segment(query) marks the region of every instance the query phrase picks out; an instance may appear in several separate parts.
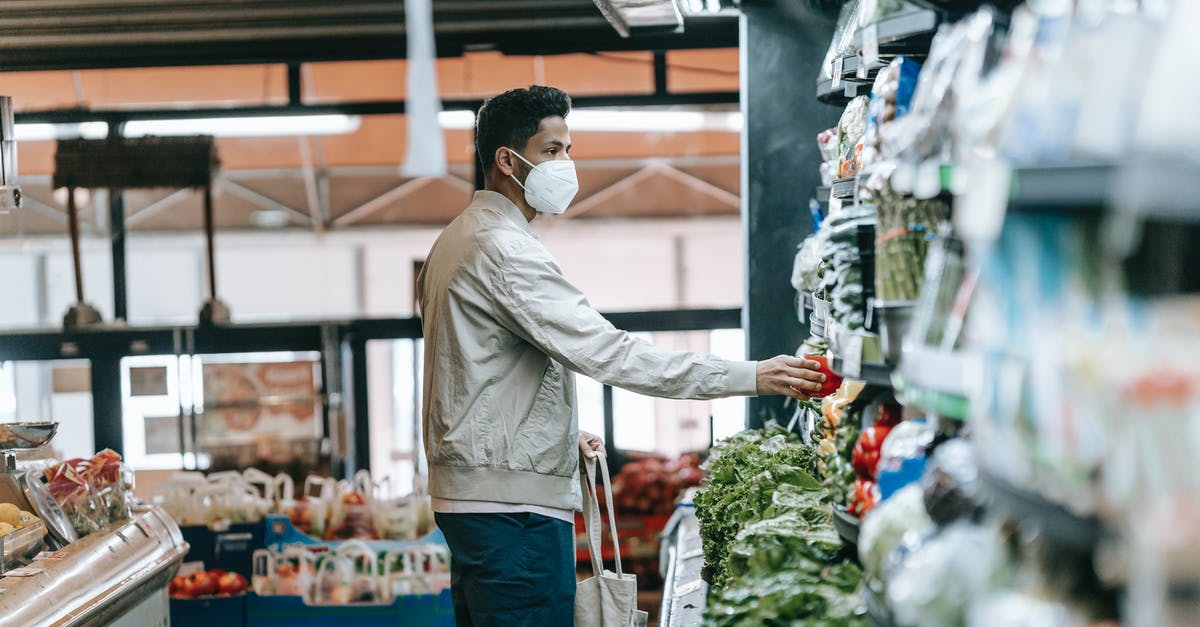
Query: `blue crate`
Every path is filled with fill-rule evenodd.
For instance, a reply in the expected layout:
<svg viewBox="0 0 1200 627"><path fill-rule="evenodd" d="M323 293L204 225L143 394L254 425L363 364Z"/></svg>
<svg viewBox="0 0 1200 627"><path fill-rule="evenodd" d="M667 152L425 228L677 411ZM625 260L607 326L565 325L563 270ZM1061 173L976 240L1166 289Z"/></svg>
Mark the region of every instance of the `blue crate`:
<svg viewBox="0 0 1200 627"><path fill-rule="evenodd" d="M356 627L454 627L455 623L451 592L445 589L440 595L415 595L399 597L390 605L350 606L326 607L305 605L299 596L261 596L251 593L246 596L246 627L326 627L330 625L347 625L352 624Z"/></svg>
<svg viewBox="0 0 1200 627"><path fill-rule="evenodd" d="M199 561L204 563L206 569L220 569L241 574L249 580L252 574L252 554L256 550L264 547L265 525L261 522L234 524L224 531L215 531L204 525L184 526L180 527L184 540L188 542L190 547L184 561Z"/></svg>
<svg viewBox="0 0 1200 627"><path fill-rule="evenodd" d="M227 597L209 597L197 599L187 599L173 598L169 599L170 623L171 627L211 627L216 624L225 627L246 627L246 612L247 594Z"/></svg>

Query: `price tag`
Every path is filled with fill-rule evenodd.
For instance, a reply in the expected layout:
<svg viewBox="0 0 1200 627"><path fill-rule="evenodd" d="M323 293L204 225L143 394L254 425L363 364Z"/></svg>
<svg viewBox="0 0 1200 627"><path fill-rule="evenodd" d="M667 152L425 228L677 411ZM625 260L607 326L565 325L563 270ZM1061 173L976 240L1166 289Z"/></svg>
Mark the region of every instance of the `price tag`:
<svg viewBox="0 0 1200 627"><path fill-rule="evenodd" d="M871 22L861 30L861 48L862 66L859 68L863 78L866 78L866 73L869 68L875 66L879 61L879 45L878 26L876 22Z"/></svg>
<svg viewBox="0 0 1200 627"><path fill-rule="evenodd" d="M5 571L4 576L7 577L29 577L38 575L44 573L45 569L28 566Z"/></svg>
<svg viewBox="0 0 1200 627"><path fill-rule="evenodd" d="M863 345L863 336L857 333L850 333L846 343L846 347L843 353L842 375L852 378L857 378L861 376L862 355Z"/></svg>
<svg viewBox="0 0 1200 627"><path fill-rule="evenodd" d="M856 77L859 79L865 79L869 78L869 71L870 67L866 59L864 52L860 51L857 56L858 64L856 71Z"/></svg>
<svg viewBox="0 0 1200 627"><path fill-rule="evenodd" d="M34 561L45 560L58 561L64 559L68 554L64 551L56 551L52 552L46 551L41 551L33 558Z"/></svg>
<svg viewBox="0 0 1200 627"><path fill-rule="evenodd" d="M842 78L844 63L844 59L841 55L834 58L832 63L831 76L831 89L837 90L842 84Z"/></svg>

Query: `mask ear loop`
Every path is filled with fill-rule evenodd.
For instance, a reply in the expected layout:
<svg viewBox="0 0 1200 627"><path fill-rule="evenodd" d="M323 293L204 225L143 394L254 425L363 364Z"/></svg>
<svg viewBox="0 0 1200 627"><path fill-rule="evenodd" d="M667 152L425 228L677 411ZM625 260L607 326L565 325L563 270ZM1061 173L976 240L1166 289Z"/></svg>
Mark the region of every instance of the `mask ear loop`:
<svg viewBox="0 0 1200 627"><path fill-rule="evenodd" d="M532 168L534 165L525 159L514 150L508 147L504 147L510 154L515 156L526 163ZM522 190L526 190L525 185L519 180L515 176L515 168L514 173L509 175L519 186Z"/></svg>

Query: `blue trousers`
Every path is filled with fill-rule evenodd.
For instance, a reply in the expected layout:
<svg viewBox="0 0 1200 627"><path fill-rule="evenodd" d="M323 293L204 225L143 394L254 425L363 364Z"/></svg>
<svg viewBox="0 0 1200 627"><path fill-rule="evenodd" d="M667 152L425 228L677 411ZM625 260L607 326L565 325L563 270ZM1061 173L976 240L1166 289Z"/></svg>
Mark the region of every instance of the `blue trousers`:
<svg viewBox="0 0 1200 627"><path fill-rule="evenodd" d="M501 514L437 514L435 518L448 543L451 553L451 587L457 627L569 627L573 625L576 581L573 525L563 521L531 513Z"/></svg>

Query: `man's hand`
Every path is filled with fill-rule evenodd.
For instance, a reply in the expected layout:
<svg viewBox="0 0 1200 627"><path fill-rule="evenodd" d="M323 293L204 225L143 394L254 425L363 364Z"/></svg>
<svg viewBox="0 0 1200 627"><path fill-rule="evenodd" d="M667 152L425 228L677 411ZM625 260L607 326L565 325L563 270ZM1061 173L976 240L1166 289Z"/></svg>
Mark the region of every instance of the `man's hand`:
<svg viewBox="0 0 1200 627"><path fill-rule="evenodd" d="M602 453L606 453L604 442L599 436L580 430L578 443L582 455L590 459L596 457L595 451Z"/></svg>
<svg viewBox="0 0 1200 627"><path fill-rule="evenodd" d="M809 400L809 393L819 391L826 377L818 371L820 364L816 361L785 355L782 355L757 363L757 391L759 395L784 395L801 400Z"/></svg>

